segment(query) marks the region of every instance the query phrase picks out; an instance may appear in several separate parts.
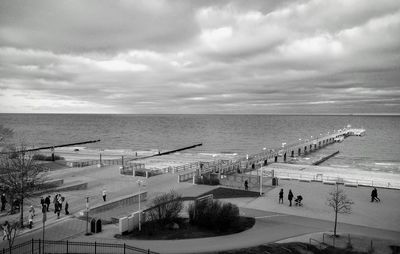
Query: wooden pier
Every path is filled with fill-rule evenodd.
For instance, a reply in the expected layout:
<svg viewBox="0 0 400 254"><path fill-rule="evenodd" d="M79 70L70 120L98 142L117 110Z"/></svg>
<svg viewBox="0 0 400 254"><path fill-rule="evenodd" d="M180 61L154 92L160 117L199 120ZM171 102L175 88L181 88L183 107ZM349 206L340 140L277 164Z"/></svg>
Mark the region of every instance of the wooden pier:
<svg viewBox="0 0 400 254"><path fill-rule="evenodd" d="M337 139L352 136L361 136L365 134L365 129L360 129L346 128L326 135L303 141L283 146L285 147L266 150L262 152L237 159L238 160L226 161L222 160L205 163L200 163L199 167L197 170L196 177L200 177L205 174L214 173L218 173L218 176L230 174L235 172L240 173L253 170L267 165L271 162L278 162L279 158L282 158L282 162L286 162L289 156L292 157L304 155L318 150L336 142Z"/></svg>

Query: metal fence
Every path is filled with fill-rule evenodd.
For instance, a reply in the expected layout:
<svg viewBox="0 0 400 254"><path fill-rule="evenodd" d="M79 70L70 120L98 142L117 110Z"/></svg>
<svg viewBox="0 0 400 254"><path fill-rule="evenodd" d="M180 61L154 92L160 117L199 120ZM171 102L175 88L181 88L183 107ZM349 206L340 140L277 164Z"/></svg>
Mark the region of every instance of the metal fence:
<svg viewBox="0 0 400 254"><path fill-rule="evenodd" d="M15 245L11 248L3 248L1 252L3 254L9 254L13 253L24 254L35 254L58 253L65 253L67 254L72 253L76 254L80 253L85 254L103 254L107 253L124 254L135 254L142 253L155 254L159 254L148 249L143 249L124 244L112 243L83 242L66 241L36 240L32 239L32 240L22 243Z"/></svg>

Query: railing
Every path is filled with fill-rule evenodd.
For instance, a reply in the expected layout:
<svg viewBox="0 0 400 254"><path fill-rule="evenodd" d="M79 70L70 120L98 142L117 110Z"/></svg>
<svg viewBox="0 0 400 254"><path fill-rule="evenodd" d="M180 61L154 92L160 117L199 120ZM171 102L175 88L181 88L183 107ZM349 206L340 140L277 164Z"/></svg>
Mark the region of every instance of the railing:
<svg viewBox="0 0 400 254"><path fill-rule="evenodd" d="M284 179L291 180L289 179L298 180L304 180L324 182L334 182L339 184L361 186L365 186L378 187L396 189L400 189L400 185L392 182L379 181L368 179L361 179L349 178L341 176L342 177L332 176L328 176L321 174L294 173L280 172L275 171L274 176L284 180Z"/></svg>
<svg viewBox="0 0 400 254"><path fill-rule="evenodd" d="M104 165L122 165L122 159L102 159L101 161L99 160L80 161L73 161L67 162L67 165L70 167L84 167L101 164Z"/></svg>
<svg viewBox="0 0 400 254"><path fill-rule="evenodd" d="M140 253L157 254L157 253L152 251L127 245L126 244L110 243L84 242L64 241L36 240L32 239L32 240L16 245L11 248L3 248L2 254L14 253L23 254L62 253L66 253L67 254L71 253L100 254L106 253L125 254L136 254Z"/></svg>
<svg viewBox="0 0 400 254"><path fill-rule="evenodd" d="M173 174L189 170L195 170L199 168L200 168L200 162L191 162L193 163L188 163L183 165L175 166L171 166L159 169L158 170L164 173L173 173Z"/></svg>
<svg viewBox="0 0 400 254"><path fill-rule="evenodd" d="M192 172L186 172L178 175L178 182L182 182L187 181L194 178L192 177L195 177L196 173L195 171L194 171L190 171Z"/></svg>

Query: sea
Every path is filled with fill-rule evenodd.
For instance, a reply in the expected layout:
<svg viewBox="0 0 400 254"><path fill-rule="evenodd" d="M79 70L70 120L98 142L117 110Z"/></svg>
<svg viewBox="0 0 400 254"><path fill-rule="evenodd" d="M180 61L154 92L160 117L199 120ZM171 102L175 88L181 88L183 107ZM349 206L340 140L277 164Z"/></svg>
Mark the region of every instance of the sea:
<svg viewBox="0 0 400 254"><path fill-rule="evenodd" d="M341 151L338 155L326 161L322 165L346 168L356 168L365 171L387 172L393 174L400 174L400 116L342 115L189 115L141 115L101 114L0 114L0 125L14 130L14 138L8 142L22 142L29 146L39 147L66 144L101 139L98 143L83 145L87 149L108 149L118 151L124 150L135 151L159 150L166 151L202 143L199 147L185 151L187 153L196 153L249 155L261 152L265 149L274 149L282 147L282 143L291 144L313 137L322 136L350 125L354 128L362 128L366 129L366 135L361 137L349 137L343 142L328 146L303 158L301 162L312 161L312 156L321 156L337 151Z"/></svg>

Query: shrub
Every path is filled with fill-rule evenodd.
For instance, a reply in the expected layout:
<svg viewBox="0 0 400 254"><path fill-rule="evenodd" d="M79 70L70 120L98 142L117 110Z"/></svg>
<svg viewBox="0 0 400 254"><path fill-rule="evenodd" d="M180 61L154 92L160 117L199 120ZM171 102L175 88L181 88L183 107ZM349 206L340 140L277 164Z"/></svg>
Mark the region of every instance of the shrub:
<svg viewBox="0 0 400 254"><path fill-rule="evenodd" d="M170 193L165 193L154 198L152 201L150 206L153 207L149 211L149 215L152 221L156 221L160 223L165 225L178 219L180 213L183 207L183 202L180 195L173 191L168 192Z"/></svg>
<svg viewBox="0 0 400 254"><path fill-rule="evenodd" d="M189 219L191 224L195 225L209 229L221 231L226 231L230 229L234 226L239 222L239 210L237 206L230 203L222 203L217 200L210 201L204 200L204 201L192 203L189 207Z"/></svg>

